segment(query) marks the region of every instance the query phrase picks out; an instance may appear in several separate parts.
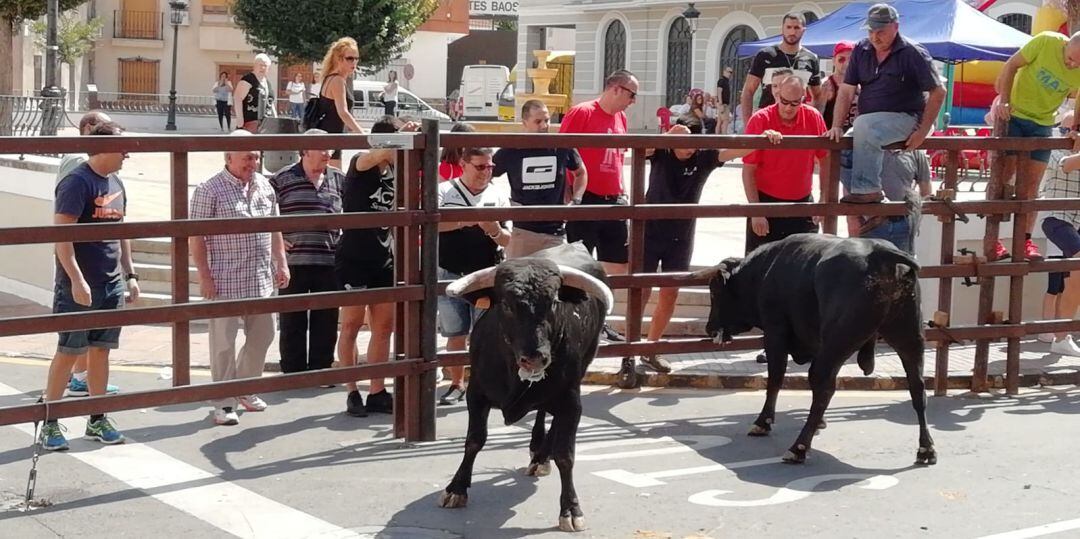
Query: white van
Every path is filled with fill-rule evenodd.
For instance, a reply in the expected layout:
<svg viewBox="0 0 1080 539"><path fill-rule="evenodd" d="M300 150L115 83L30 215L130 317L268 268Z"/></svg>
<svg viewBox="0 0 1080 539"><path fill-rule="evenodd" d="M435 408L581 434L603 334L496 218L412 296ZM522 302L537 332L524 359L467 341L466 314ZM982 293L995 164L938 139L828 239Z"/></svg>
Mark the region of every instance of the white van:
<svg viewBox="0 0 1080 539"><path fill-rule="evenodd" d="M380 97L386 83L381 81L375 81L353 80L353 87L354 105L352 113L359 120L374 120L383 116L385 109ZM397 116L421 119L433 119L443 122L451 122L450 117L432 107L407 89L399 87L396 111Z"/></svg>
<svg viewBox="0 0 1080 539"><path fill-rule="evenodd" d="M459 94L462 101L462 120L482 120L497 121L499 117L499 97L508 83L510 72L506 66L481 64L464 66Z"/></svg>

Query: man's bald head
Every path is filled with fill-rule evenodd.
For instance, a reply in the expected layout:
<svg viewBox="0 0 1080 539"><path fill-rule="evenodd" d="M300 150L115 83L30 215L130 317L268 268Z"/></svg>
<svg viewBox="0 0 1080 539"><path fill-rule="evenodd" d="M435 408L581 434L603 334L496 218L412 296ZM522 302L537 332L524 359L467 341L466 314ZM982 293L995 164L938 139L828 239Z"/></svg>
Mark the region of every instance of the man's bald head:
<svg viewBox="0 0 1080 539"><path fill-rule="evenodd" d="M1080 32L1076 32L1069 39L1064 50L1064 62L1067 68L1072 69L1080 68Z"/></svg>
<svg viewBox="0 0 1080 539"><path fill-rule="evenodd" d="M79 131L81 135L87 135L98 125L110 122L112 121L110 116L101 111L93 110L83 115L79 122Z"/></svg>

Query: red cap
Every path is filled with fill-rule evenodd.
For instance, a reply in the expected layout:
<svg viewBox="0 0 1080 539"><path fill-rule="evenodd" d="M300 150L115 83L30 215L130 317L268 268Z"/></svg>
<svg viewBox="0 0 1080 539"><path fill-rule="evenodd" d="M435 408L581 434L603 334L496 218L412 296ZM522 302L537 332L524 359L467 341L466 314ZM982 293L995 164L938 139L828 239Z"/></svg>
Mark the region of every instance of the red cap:
<svg viewBox="0 0 1080 539"><path fill-rule="evenodd" d="M833 57L841 53L845 52L849 52L853 50L855 46L855 43L851 41L839 41L835 46L833 52Z"/></svg>

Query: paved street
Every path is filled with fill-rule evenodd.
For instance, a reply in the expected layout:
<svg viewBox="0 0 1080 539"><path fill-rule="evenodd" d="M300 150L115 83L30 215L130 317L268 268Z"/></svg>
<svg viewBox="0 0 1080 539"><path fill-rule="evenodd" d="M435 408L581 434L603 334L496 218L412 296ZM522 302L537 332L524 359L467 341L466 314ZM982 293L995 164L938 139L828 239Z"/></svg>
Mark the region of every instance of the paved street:
<svg viewBox="0 0 1080 539"><path fill-rule="evenodd" d="M913 467L917 430L905 392L839 392L806 466L781 465L779 458L799 430L810 400L806 392L782 393L776 429L771 438L748 438L744 433L762 403L762 393L663 389L628 392L589 385L577 452L576 483L590 529L579 537L643 538L798 537L1039 537L1057 530L1060 538L1080 533L1074 442L1080 438L1080 389L1025 390L1018 398L953 396L931 399L929 416L940 457L934 468ZM438 441L411 445L389 438L390 417L350 418L341 413L344 397L340 389L295 391L268 396L270 411L242 416L240 427L212 427L206 406L195 404L116 413L113 417L132 442L105 448L79 438L85 419L66 420L72 450L40 458L36 499L45 506L27 514L17 511L30 465L31 425L0 428L0 523L6 537L82 536L293 537L483 538L564 536L556 528L558 477L528 478L520 472L527 459L527 422L505 428L494 413L487 448L479 456L468 509L440 510L434 502L460 462L466 417L463 405L439 410ZM29 402L46 371L43 361L3 359L0 406ZM116 367L113 378L128 391L165 386L153 368Z"/></svg>

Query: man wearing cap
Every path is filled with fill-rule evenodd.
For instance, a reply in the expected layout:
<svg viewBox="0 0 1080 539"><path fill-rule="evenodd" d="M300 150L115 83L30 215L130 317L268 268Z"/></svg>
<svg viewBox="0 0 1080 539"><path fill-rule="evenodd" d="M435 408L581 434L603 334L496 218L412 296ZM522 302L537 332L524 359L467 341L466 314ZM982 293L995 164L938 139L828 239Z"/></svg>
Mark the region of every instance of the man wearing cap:
<svg viewBox="0 0 1080 539"><path fill-rule="evenodd" d="M1056 32L1042 32L1033 38L1006 62L995 83L999 96L992 109L993 117L1008 122L1006 135L1012 137L1050 137L1055 123L1055 114L1068 95L1080 87L1080 32L1074 34L1071 38ZM1037 150L1030 153L1025 178L1042 178L1051 156L1051 150ZM1041 254L1031 240L1031 232L1034 226L1034 214L1029 214L1026 233L1025 259L1042 259ZM1018 194L1025 199L1033 198L1039 187L1039 181L1024 185L1018 185ZM1003 177L1008 181L1016 174L1015 160L1004 160ZM1010 256L999 240L991 257L996 260ZM1071 124L1063 127L1073 128Z"/></svg>
<svg viewBox="0 0 1080 539"><path fill-rule="evenodd" d="M782 69L790 70L802 79L805 86L809 87L814 103L819 99L821 81L820 76L819 60L816 54L800 45L806 26L805 16L800 12L791 12L784 16L782 22L782 43L764 48L755 55L741 93L739 115L747 123L756 110L772 105L776 102L771 87L776 81L772 81L775 71ZM752 104L752 97L762 82L766 84L756 108Z"/></svg>
<svg viewBox="0 0 1080 539"><path fill-rule="evenodd" d="M844 134L843 123L858 87L858 114L851 131L853 142L851 179L846 186L849 193L840 201L851 203L875 203L883 200L881 177L884 145L903 141L908 151L920 146L932 128L946 93L933 67L930 55L922 45L899 35L899 13L889 4L876 4L869 9L865 25L869 35L855 46L834 108L832 126L826 135L838 142Z"/></svg>
<svg viewBox="0 0 1080 539"><path fill-rule="evenodd" d="M837 43L834 48L832 60L832 72L822 84L822 89L817 106L822 113L828 129L833 126L835 106L851 57L856 43L844 40ZM842 126L845 132L852 127L854 120L858 114L857 102L858 94L857 89Z"/></svg>

